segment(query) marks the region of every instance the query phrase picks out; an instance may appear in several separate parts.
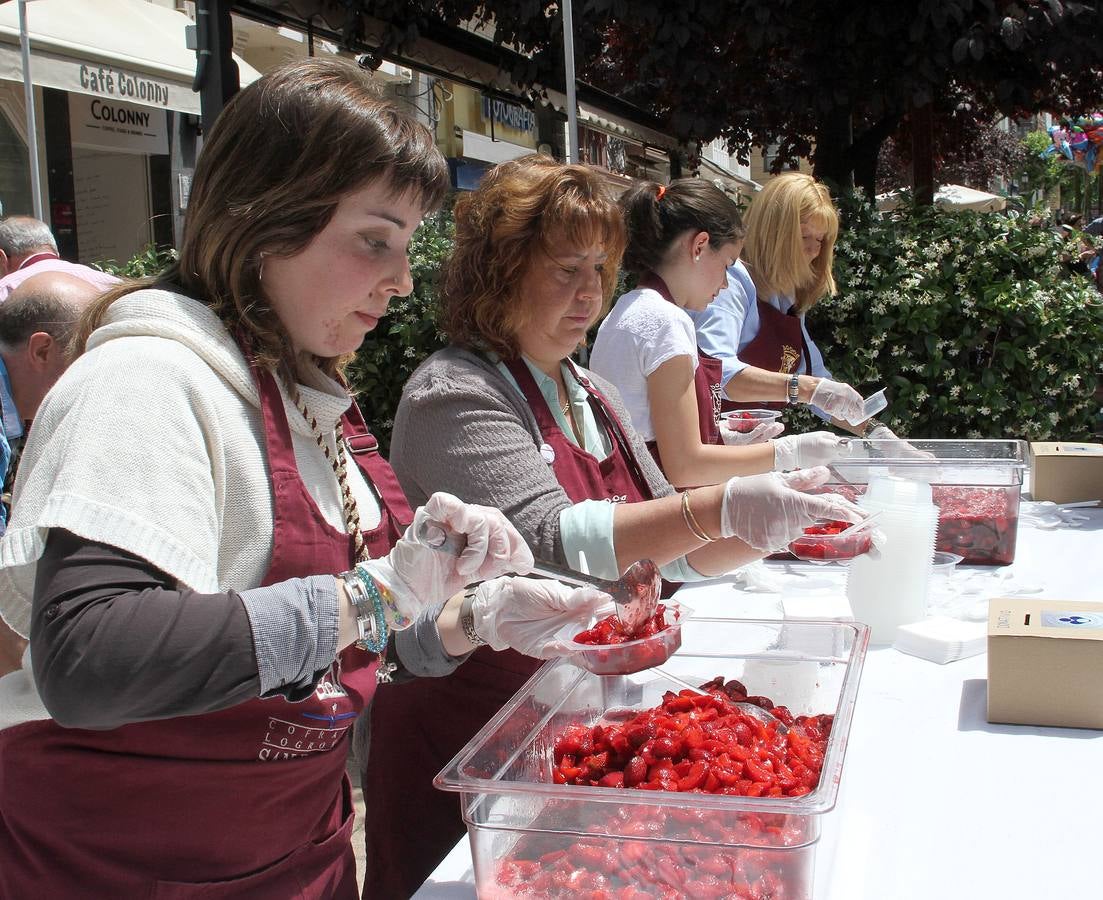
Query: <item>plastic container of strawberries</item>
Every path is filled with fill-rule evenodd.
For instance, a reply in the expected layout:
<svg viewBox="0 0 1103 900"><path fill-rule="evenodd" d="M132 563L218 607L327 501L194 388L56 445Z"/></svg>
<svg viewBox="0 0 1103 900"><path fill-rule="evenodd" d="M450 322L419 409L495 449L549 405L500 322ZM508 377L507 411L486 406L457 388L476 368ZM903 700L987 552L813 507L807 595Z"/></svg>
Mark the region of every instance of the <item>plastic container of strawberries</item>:
<svg viewBox="0 0 1103 900"><path fill-rule="evenodd" d="M666 628L652 635L617 644L577 644L568 658L575 664L597 675L621 675L630 674L662 664L674 654L681 645L681 631L684 623L693 611L675 601L667 601L662 604L665 608Z"/></svg>
<svg viewBox="0 0 1103 900"><path fill-rule="evenodd" d="M863 440L851 439L845 456L830 465L841 481L824 485L819 491L838 493L852 500L863 494L871 478L888 474L926 482L932 485L932 498L939 511L936 550L960 555L964 564L1007 565L1015 560L1021 487L1026 466L1026 446L1023 441L995 439Z"/></svg>
<svg viewBox="0 0 1103 900"><path fill-rule="evenodd" d="M438 788L459 793L470 842L479 898L576 897L604 891L609 896L734 896L775 896L795 900L812 897L816 848L823 818L835 805L855 699L868 642L868 629L861 623L690 618L682 626L682 647L663 667L679 678L700 685L718 676L741 680L749 690L786 706L795 715L833 715L818 783L811 792L799 797L760 797L555 784L555 742L568 726L609 726L662 703L663 693L681 688L654 669L619 677L597 676L561 659L546 663L434 780Z"/></svg>
<svg viewBox="0 0 1103 900"><path fill-rule="evenodd" d="M772 423L782 416L781 410L761 409L748 409L744 410L736 410L721 414L726 423L726 427L733 431L743 434L749 433L760 425Z"/></svg>

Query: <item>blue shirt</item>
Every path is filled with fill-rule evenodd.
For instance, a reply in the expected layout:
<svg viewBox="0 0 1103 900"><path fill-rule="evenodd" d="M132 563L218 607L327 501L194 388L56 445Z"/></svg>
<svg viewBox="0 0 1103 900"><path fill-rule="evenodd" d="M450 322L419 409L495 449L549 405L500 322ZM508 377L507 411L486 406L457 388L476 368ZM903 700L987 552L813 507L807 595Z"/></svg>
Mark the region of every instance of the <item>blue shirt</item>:
<svg viewBox="0 0 1103 900"><path fill-rule="evenodd" d="M760 318L757 301L757 291L750 274L742 262L738 261L727 269L727 285L703 311L689 313L694 322L699 348L722 362L722 384L726 387L731 378L748 367L738 356L757 336L760 328ZM807 347L810 366L809 375L830 379L832 374L826 369L822 354L808 333L804 314L799 314L800 328ZM782 313L788 313L795 303L792 297L774 295L767 299L767 303ZM812 408L821 418L830 419L822 411Z"/></svg>
<svg viewBox="0 0 1103 900"><path fill-rule="evenodd" d="M12 444L23 437L23 422L15 406L10 379L6 366L0 357L0 485L6 480L12 454ZM0 503L0 535L6 530L7 518L7 509Z"/></svg>

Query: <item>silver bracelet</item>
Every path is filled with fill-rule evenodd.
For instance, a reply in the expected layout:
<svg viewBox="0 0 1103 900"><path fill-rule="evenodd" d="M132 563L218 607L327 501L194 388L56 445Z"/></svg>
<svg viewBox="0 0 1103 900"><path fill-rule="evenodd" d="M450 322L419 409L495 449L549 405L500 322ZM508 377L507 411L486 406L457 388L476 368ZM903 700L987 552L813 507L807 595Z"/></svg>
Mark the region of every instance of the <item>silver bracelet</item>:
<svg viewBox="0 0 1103 900"><path fill-rule="evenodd" d="M354 570L341 573L349 599L355 610L358 635L357 646L373 652L381 652L379 648L385 646L385 637L381 637L377 612L374 604L357 572Z"/></svg>
<svg viewBox="0 0 1103 900"><path fill-rule="evenodd" d="M473 586L465 590L459 613L459 621L464 634L468 641L476 647L486 645L487 641L478 634L474 626L474 619L472 607L477 587Z"/></svg>

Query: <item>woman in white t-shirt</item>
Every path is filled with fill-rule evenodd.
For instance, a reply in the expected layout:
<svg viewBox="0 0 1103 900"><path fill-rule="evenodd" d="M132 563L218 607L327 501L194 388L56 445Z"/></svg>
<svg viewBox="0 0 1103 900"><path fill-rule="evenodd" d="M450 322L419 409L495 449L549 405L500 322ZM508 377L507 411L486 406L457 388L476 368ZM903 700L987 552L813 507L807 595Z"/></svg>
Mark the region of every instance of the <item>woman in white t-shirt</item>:
<svg viewBox="0 0 1103 900"><path fill-rule="evenodd" d="M781 432L779 425L760 427L743 446L726 446L740 440L720 424L721 363L698 349L692 321L686 311L702 311L726 284L726 270L739 258L745 233L736 204L711 183L697 179L680 179L667 186L644 182L624 193L620 202L625 214L629 237L623 265L639 276L638 288L620 297L599 330L591 358L591 368L618 386L637 432L645 439L670 482L678 486L712 484L740 475L821 465L837 457L840 439L826 432L768 440Z"/></svg>

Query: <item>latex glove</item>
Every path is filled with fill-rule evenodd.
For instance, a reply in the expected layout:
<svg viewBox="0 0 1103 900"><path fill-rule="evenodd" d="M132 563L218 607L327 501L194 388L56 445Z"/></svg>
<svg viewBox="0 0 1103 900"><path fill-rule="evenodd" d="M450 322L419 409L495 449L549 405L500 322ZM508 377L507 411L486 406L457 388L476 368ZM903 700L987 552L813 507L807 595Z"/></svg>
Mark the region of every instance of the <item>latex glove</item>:
<svg viewBox="0 0 1103 900"><path fill-rule="evenodd" d="M775 472L752 476L731 478L726 484L721 512L721 536L736 537L757 550L768 552L780 551L803 533L805 528L820 520L859 522L867 516L866 512L841 496L830 494L807 494L802 491L824 484L830 476L826 467L816 467L784 474Z"/></svg>
<svg viewBox="0 0 1103 900"><path fill-rule="evenodd" d="M572 641L560 639L557 635L564 627L573 623L586 625L598 607L611 601L608 595L591 587L572 588L554 580L510 577L504 577L485 582L476 589L471 606L475 631L495 650L513 649L527 656L543 659L566 655L578 647Z"/></svg>
<svg viewBox="0 0 1103 900"><path fill-rule="evenodd" d="M840 457L847 446L847 440L825 431L819 431L806 434L782 437L774 441L775 460L774 470L779 472L825 465Z"/></svg>
<svg viewBox="0 0 1103 900"><path fill-rule="evenodd" d="M730 428L726 421L720 424L719 431L725 445L731 446L736 445L746 445L765 442L776 437L784 431L784 424L778 421L758 424L750 431L746 433L741 433Z"/></svg>
<svg viewBox="0 0 1103 900"><path fill-rule="evenodd" d="M911 444L901 439L885 425L879 424L870 430L863 438L873 440L892 440L898 442L889 450L881 451L886 455L903 460L926 460L933 461L937 458L933 453L916 448ZM904 469L901 473L906 475L908 470Z"/></svg>
<svg viewBox="0 0 1103 900"><path fill-rule="evenodd" d="M864 410L864 399L856 390L847 384L822 378L817 384L811 398L811 404L821 409L832 417L849 423L853 425L865 421L868 417Z"/></svg>
<svg viewBox="0 0 1103 900"><path fill-rule="evenodd" d="M464 503L450 494L437 492L416 513L412 524L386 557L362 563L368 572L390 590L399 613L410 620L415 619L423 610L452 596L468 584L496 577L507 572L525 573L531 570L534 562L532 554L522 537L501 511L493 508ZM439 522L453 532L465 535L468 542L459 557L423 545L415 538L419 527L427 518Z"/></svg>

